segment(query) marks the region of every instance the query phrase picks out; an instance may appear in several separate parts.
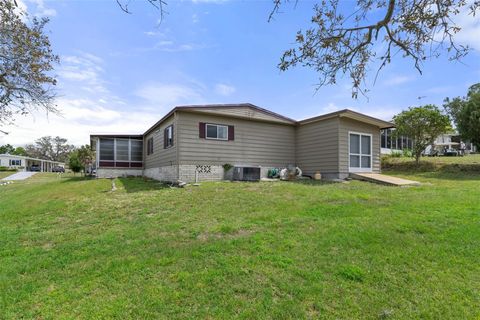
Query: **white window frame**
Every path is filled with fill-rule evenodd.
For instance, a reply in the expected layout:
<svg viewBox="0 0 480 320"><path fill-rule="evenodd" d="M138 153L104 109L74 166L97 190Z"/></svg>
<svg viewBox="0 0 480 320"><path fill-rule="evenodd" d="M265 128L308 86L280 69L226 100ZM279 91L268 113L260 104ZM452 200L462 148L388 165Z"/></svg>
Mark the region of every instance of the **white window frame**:
<svg viewBox="0 0 480 320"><path fill-rule="evenodd" d="M211 140L215 140L228 141L229 135L228 125L224 125L207 123L205 125L205 138ZM208 126L213 126L217 127L217 138L208 137ZM218 128L221 127L226 128L226 138L218 138L219 134L218 133Z"/></svg>
<svg viewBox="0 0 480 320"><path fill-rule="evenodd" d="M372 134L352 131L348 131L348 160L349 172L372 172L373 170L373 141ZM351 134L358 135L360 136L360 146L359 144L360 150L359 148L360 153L351 153L350 150L351 139L350 138ZM370 154L363 154L362 151L362 136L368 136L370 139ZM350 156L353 155L359 156L359 163L360 167L351 167L350 160ZM370 156L370 167L368 168L362 168L361 165L362 156Z"/></svg>

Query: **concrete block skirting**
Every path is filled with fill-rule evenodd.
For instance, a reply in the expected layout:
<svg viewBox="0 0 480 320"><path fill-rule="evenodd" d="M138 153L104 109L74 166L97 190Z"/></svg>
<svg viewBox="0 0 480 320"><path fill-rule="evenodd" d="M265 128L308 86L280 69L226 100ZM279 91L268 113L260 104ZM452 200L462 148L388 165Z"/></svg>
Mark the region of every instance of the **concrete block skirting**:
<svg viewBox="0 0 480 320"><path fill-rule="evenodd" d="M126 169L102 168L98 168L97 171L97 177L100 178L114 178L118 177L135 176L142 176L144 170L140 169Z"/></svg>
<svg viewBox="0 0 480 320"><path fill-rule="evenodd" d="M150 168L143 170L143 174L144 176L155 180L173 182L178 180L178 166L176 165L172 165L170 166L166 166L154 168Z"/></svg>
<svg viewBox="0 0 480 320"><path fill-rule="evenodd" d="M220 181L225 179L224 170L222 166L218 165L173 165L169 166L166 166L141 170L142 169L111 169L101 168L97 170L97 178L109 178L127 176L143 176L160 181L174 182L178 180L190 183L195 182L196 172L197 174L198 182L207 181ZM268 170L274 167L261 167L261 178L266 178L268 174Z"/></svg>
<svg viewBox="0 0 480 320"><path fill-rule="evenodd" d="M220 181L224 179L224 170L222 166L216 165L179 165L179 180L186 182L195 182L195 174L197 171L198 182L206 181Z"/></svg>

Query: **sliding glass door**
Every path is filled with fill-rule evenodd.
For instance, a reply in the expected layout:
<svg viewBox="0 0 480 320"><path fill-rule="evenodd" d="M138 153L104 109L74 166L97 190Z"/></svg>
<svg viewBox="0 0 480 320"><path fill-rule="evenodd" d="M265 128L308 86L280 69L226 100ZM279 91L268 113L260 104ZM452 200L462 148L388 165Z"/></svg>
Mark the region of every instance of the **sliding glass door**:
<svg viewBox="0 0 480 320"><path fill-rule="evenodd" d="M349 172L372 172L372 135L352 132L349 132Z"/></svg>

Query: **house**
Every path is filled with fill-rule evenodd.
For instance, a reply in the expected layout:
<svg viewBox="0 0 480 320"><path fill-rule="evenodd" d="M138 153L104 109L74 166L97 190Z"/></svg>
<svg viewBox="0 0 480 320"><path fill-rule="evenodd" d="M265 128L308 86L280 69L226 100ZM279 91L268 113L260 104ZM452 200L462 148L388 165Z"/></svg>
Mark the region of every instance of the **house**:
<svg viewBox="0 0 480 320"><path fill-rule="evenodd" d="M393 152L400 152L400 153L404 150L413 150L413 141L411 138L404 136L396 136L393 128L387 128L382 130L381 131L381 154L390 154Z"/></svg>
<svg viewBox="0 0 480 320"><path fill-rule="evenodd" d="M51 172L55 166L60 166L64 167L66 165L61 162L34 158L25 156L21 156L8 154L0 154L0 167L6 167L10 169L16 169L19 171L32 171Z"/></svg>
<svg viewBox="0 0 480 320"><path fill-rule="evenodd" d="M411 150L413 149L413 140L404 136L397 137L394 133L395 129L391 128L381 130L381 154L390 154L393 152L401 152L406 149ZM461 136L457 133L446 133L438 136L435 140L432 146L427 147L424 152L426 154L432 154L434 149L442 154L444 148L449 149L460 149ZM468 141L464 141L467 153L477 152L475 145Z"/></svg>
<svg viewBox="0 0 480 320"><path fill-rule="evenodd" d="M92 134L90 138L92 147L96 152L96 168L98 177L115 177L125 175L143 176L164 181L180 180L190 182L197 178L201 180L222 180L224 176L223 165L228 164L237 167L251 167L258 168L262 177L266 176L270 168L282 168L290 164L296 165L302 170L304 175L313 175L318 171L327 179L346 178L350 172L380 172L380 129L393 127L392 123L349 110L343 110L303 120L297 121L251 104L223 105L180 106L173 109L142 134L134 135L121 134L117 135Z"/></svg>

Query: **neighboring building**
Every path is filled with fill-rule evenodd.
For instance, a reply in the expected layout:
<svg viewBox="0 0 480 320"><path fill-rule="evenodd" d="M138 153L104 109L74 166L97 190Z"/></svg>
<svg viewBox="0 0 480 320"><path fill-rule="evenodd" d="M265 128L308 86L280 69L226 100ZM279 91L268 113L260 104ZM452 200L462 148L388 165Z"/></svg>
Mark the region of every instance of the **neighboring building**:
<svg viewBox="0 0 480 320"><path fill-rule="evenodd" d="M436 138L432 146L427 147L426 152L428 154L430 154L433 148L441 153L445 150L459 150L461 147L461 142L464 142L465 146L465 151L468 155L468 153L477 152L476 146L468 141L462 141L462 140L459 134L455 132L453 133L443 134Z"/></svg>
<svg viewBox="0 0 480 320"><path fill-rule="evenodd" d="M394 134L394 128L390 128L381 130L381 154L390 154L393 152L401 152L405 149L412 150L413 148L413 140L409 138L404 136L396 137ZM448 134L442 134L436 138L433 145L435 150L440 154L442 154L444 149L451 150L460 149L460 142L462 141L458 133L450 133ZM466 153L477 152L476 147L471 143L465 140ZM433 154L432 146L429 146L425 149L424 154Z"/></svg>
<svg viewBox="0 0 480 320"><path fill-rule="evenodd" d="M390 154L393 152L401 152L406 149L411 150L413 149L413 140L407 137L403 136L397 137L394 133L395 128L389 128L381 130L381 154Z"/></svg>
<svg viewBox="0 0 480 320"><path fill-rule="evenodd" d="M19 171L32 171L51 172L55 166L60 166L64 167L65 165L64 163L60 162L34 158L30 157L14 155L6 154L0 154L0 167L7 167L11 169L16 169Z"/></svg>
<svg viewBox="0 0 480 320"><path fill-rule="evenodd" d="M352 172L380 172L380 129L393 127L392 123L349 110L343 110L299 121L294 120L250 104L228 105L184 106L175 108L141 135L112 135L94 134L90 136L92 148L96 150L96 168L98 177L113 177L125 175L144 176L163 181L194 181L197 174L200 180L222 180L224 176L223 164L230 164L237 167L258 167L263 178L267 175L268 169L285 167L290 164L296 165L303 170L303 174L312 176L317 170L326 178L345 178Z"/></svg>

